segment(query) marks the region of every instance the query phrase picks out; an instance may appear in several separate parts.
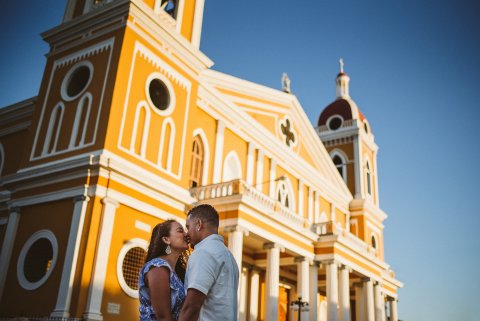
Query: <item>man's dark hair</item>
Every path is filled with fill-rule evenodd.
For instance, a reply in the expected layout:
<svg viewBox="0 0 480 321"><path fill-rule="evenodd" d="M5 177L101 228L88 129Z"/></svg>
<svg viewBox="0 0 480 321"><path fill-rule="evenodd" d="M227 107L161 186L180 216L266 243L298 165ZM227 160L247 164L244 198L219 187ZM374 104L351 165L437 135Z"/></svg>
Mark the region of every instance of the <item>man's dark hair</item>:
<svg viewBox="0 0 480 321"><path fill-rule="evenodd" d="M219 226L219 216L215 208L212 206L208 204L201 204L189 210L187 217L190 216L192 220L193 219L198 219L202 220L203 223L207 223L218 228Z"/></svg>

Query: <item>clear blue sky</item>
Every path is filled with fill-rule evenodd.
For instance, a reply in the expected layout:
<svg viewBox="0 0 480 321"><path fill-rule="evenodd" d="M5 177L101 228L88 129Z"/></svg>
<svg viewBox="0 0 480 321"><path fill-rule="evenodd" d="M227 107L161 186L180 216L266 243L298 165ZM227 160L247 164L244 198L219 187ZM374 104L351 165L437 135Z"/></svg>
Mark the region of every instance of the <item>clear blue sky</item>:
<svg viewBox="0 0 480 321"><path fill-rule="evenodd" d="M379 178L381 207L390 215L385 222L385 249L387 262L396 270L397 276L406 286L400 290L399 316L406 321L480 321L477 295L480 288L480 212L475 188L479 186L480 135L477 124L480 120L480 108L477 95L480 91L478 76L480 69L480 2L472 0L428 0L382 1L334 0L290 1L278 0L244 1L206 0L201 50L215 62L214 69L239 77L279 89L282 72L289 73L293 92L299 99L312 123L316 123L320 111L335 98L334 80L339 68L337 60L343 56L346 72L351 76L350 93L370 122L379 148ZM36 95L39 87L48 49L38 34L60 23L64 10L64 1L0 1L0 38L1 42L0 107Z"/></svg>

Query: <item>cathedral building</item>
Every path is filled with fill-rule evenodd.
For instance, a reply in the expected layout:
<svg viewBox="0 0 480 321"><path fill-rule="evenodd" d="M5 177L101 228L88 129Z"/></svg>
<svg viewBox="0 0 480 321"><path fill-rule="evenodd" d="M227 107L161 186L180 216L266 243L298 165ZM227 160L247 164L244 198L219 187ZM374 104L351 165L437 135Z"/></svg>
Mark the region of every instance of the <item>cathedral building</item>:
<svg viewBox="0 0 480 321"><path fill-rule="evenodd" d="M323 321L397 321L398 290L402 285L384 258L384 222L388 215L380 208L377 168L377 147L369 122L349 95L349 77L342 68L336 79L337 98L319 115L317 127L312 126L296 97L290 93L288 77L284 77L284 90L273 89L212 70L213 62L199 50L205 0L68 0L62 24L41 34L50 47L38 96L0 109L0 318L23 318L120 321L138 319L138 276L153 226L171 217L184 224L187 210L199 202L213 204L220 214L220 230L241 271L239 291L239 321L298 320ZM308 303L308 309L297 309L304 302Z"/></svg>

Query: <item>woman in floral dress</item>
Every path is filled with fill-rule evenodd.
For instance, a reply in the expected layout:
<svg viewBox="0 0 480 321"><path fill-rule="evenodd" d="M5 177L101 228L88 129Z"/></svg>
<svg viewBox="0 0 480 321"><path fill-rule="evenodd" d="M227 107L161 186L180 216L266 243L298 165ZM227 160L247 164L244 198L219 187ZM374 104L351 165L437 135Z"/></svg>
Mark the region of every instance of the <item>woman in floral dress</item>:
<svg viewBox="0 0 480 321"><path fill-rule="evenodd" d="M183 303L185 299L185 292L183 282L185 274L186 261L188 245L186 239L186 234L181 224L173 220L168 220L160 224L156 225L152 232L151 239L144 265L140 272L139 281L140 321L177 321Z"/></svg>

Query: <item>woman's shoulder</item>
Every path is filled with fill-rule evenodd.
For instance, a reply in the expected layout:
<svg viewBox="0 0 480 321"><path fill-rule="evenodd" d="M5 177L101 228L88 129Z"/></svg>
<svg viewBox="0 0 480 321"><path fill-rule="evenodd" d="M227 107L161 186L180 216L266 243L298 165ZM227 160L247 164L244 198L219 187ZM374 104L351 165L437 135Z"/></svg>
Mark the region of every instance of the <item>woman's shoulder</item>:
<svg viewBox="0 0 480 321"><path fill-rule="evenodd" d="M158 267L166 267L170 270L171 270L170 266L166 260L159 258L155 258L145 263L143 270L146 272L148 272L151 268Z"/></svg>

